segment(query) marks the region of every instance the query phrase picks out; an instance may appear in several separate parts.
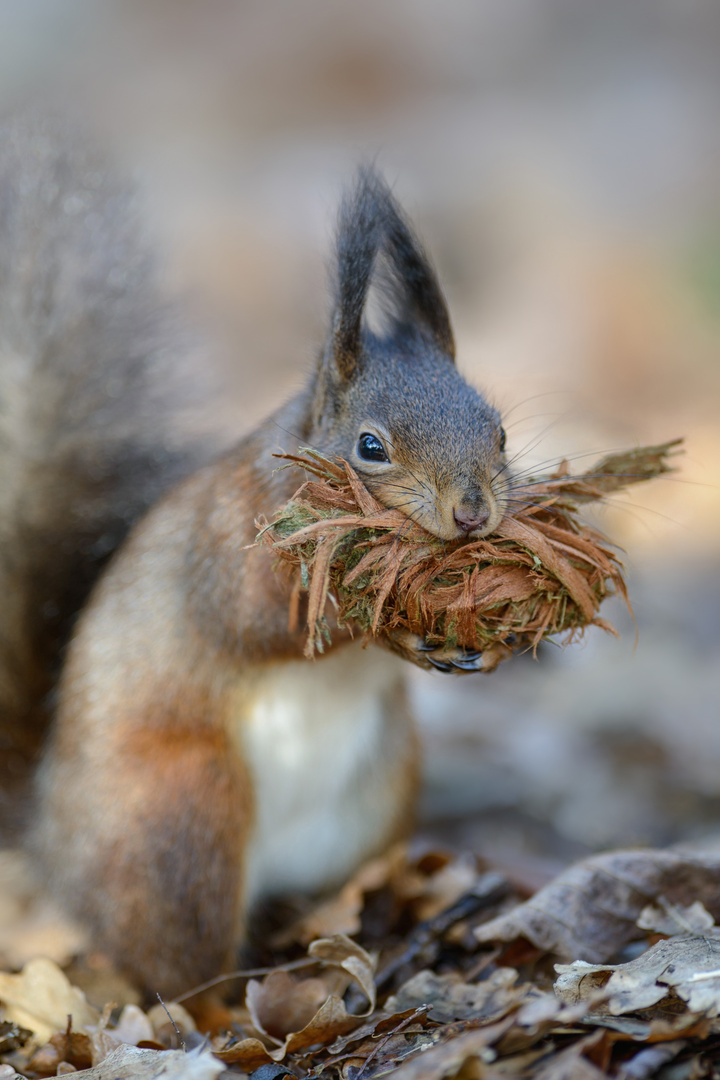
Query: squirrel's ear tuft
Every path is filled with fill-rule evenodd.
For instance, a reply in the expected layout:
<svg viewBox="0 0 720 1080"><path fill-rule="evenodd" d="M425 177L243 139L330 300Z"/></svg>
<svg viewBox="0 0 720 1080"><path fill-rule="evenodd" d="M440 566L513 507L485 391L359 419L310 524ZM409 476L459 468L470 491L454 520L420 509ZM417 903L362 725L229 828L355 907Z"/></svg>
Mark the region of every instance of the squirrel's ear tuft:
<svg viewBox="0 0 720 1080"><path fill-rule="evenodd" d="M416 332L429 339L450 359L454 359L455 347L447 306L434 273L414 233L385 183L372 168L364 167L359 170L356 184L346 195L341 205L337 241L337 269L335 303L330 346L337 371L344 380L350 380L356 371L362 350L363 318L371 285L378 285L380 300L389 320L391 333ZM382 265L378 267L378 256L382 256Z"/></svg>
<svg viewBox="0 0 720 1080"><path fill-rule="evenodd" d="M336 247L337 264L335 306L333 315L331 348L337 370L343 379L350 380L356 370L362 347L362 321L377 255L384 231L384 216L378 201L376 177L370 169L360 168L355 186L346 192L340 207Z"/></svg>
<svg viewBox="0 0 720 1080"><path fill-rule="evenodd" d="M383 244L383 299L396 330L418 332L430 340L449 359L455 359L455 345L447 305L433 269L414 231L387 187L379 178L375 179L382 196L385 224L385 232Z"/></svg>

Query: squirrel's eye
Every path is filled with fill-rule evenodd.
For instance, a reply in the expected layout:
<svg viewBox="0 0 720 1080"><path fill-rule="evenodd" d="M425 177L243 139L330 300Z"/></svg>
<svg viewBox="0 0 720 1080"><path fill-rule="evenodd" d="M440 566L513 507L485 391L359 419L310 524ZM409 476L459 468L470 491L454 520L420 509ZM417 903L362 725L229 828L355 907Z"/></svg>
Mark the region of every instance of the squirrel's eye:
<svg viewBox="0 0 720 1080"><path fill-rule="evenodd" d="M500 430L499 445L499 449L502 454L505 451L506 445L506 434L505 429L501 427Z"/></svg>
<svg viewBox="0 0 720 1080"><path fill-rule="evenodd" d="M358 442L358 456L363 459L368 461L389 462L389 458L381 440L373 434L366 432L360 435Z"/></svg>

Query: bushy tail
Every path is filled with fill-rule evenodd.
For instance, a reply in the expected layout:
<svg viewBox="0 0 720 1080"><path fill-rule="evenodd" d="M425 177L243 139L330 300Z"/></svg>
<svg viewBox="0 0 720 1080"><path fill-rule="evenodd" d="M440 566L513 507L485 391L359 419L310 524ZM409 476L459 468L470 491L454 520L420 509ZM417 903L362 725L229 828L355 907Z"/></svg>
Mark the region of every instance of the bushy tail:
<svg viewBox="0 0 720 1080"><path fill-rule="evenodd" d="M210 450L196 439L189 439L186 420L208 396L200 348L174 307L163 298L153 255L141 234L135 192L116 177L100 154L55 117L31 112L0 125L0 793L11 802L27 761L36 753L61 647L99 569L133 522L167 485L184 474Z"/></svg>

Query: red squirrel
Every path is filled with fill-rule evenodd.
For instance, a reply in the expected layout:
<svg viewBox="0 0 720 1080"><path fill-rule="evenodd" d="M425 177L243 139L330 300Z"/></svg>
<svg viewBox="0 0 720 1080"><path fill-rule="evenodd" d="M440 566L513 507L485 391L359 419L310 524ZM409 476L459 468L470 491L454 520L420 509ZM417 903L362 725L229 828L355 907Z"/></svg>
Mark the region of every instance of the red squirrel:
<svg viewBox="0 0 720 1080"><path fill-rule="evenodd" d="M337 231L332 310L327 336L305 388L235 446L170 488L136 523L107 565L77 619L60 674L52 731L39 773L33 840L54 894L89 927L94 943L142 987L172 996L232 965L248 912L261 898L291 890L320 891L337 884L408 829L418 780L417 739L405 692L403 658L444 671L478 671L482 658L459 650L441 659L415 637L388 638L369 648L336 627L331 648L316 662L303 658L304 632L288 629L288 587L264 546L254 546L257 519L283 505L303 479L296 469L279 469L273 453L307 446L347 459L380 503L398 508L442 539L484 536L498 524L506 505L508 484L504 433L498 412L458 374L447 304L422 248L388 188L374 170L365 168L342 200ZM122 381L127 365L138 364L138 394L155 359L137 327L118 325L118 343L108 345ZM71 335L63 363L81 388L93 379L87 365L100 364L85 348L75 357ZM382 306L381 328L371 327L366 310L371 289ZM88 265L88 291L110 288L111 271L101 283ZM137 287L129 268L116 296ZM160 456L160 488L168 484L167 459ZM55 304L62 310L63 288L51 280ZM148 479L135 497L137 503L149 503ZM96 254L103 268L124 253ZM109 221L126 208L103 206ZM56 197L60 208L74 195L69 189ZM136 312L120 309L116 319L136 319ZM146 351L127 355L124 340ZM78 314L68 329L82 337ZM140 473L152 466L136 455Z"/></svg>

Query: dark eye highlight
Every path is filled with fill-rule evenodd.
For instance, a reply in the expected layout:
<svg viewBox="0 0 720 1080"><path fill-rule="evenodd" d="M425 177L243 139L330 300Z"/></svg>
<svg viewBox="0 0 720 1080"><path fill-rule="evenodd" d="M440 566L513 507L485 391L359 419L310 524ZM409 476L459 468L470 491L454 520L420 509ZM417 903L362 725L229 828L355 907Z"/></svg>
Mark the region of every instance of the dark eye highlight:
<svg viewBox="0 0 720 1080"><path fill-rule="evenodd" d="M366 461L389 462L389 458L382 442L377 436L371 433L365 432L359 436L357 451L359 457Z"/></svg>
<svg viewBox="0 0 720 1080"><path fill-rule="evenodd" d="M506 434L505 429L501 427L500 430L499 445L499 449L502 454L505 451L506 445Z"/></svg>

